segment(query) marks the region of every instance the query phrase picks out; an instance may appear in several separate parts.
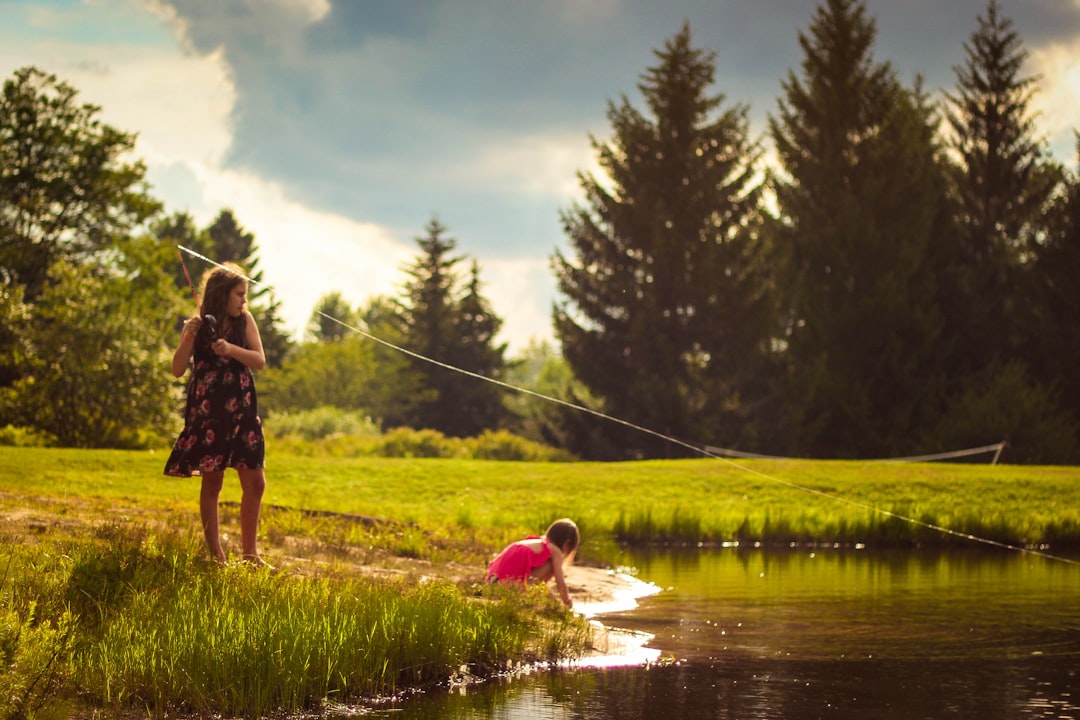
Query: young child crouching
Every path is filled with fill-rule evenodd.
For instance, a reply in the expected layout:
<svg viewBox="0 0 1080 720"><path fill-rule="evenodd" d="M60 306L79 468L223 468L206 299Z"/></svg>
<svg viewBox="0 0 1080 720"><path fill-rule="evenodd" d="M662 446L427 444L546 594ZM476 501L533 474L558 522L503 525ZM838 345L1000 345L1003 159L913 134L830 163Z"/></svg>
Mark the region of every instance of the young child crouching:
<svg viewBox="0 0 1080 720"><path fill-rule="evenodd" d="M554 578L562 602L568 607L572 605L564 575L564 566L571 562L580 543L579 529L572 520L566 518L554 521L546 531L543 537L531 536L509 545L491 561L487 570L486 581L490 583L511 581L525 584L530 581L546 582Z"/></svg>

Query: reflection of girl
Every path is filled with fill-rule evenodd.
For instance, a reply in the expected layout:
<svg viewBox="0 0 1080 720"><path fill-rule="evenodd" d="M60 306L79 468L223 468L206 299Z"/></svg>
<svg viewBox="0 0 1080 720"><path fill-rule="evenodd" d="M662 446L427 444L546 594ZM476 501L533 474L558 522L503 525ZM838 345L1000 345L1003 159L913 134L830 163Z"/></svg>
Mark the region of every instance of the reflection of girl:
<svg viewBox="0 0 1080 720"><path fill-rule="evenodd" d="M579 530L572 520L562 519L551 523L543 538L531 536L507 546L488 566L486 579L489 583L509 580L518 581L525 585L528 581L543 582L554 579L563 603L570 607L571 601L564 577L564 565L571 562L580 542Z"/></svg>
<svg viewBox="0 0 1080 720"><path fill-rule="evenodd" d="M213 556L223 564L228 559L222 548L219 529L218 506L225 468L237 469L242 489L240 520L244 560L264 566L257 549L257 531L265 483L264 466L265 446L252 372L265 367L265 358L258 328L246 305L247 282L240 268L231 264L213 269L203 281L201 313L185 321L180 341L172 360L172 373L180 378L191 365L192 373L188 383L183 429L176 440L165 467L165 475L185 477L201 474L200 513L206 541Z"/></svg>

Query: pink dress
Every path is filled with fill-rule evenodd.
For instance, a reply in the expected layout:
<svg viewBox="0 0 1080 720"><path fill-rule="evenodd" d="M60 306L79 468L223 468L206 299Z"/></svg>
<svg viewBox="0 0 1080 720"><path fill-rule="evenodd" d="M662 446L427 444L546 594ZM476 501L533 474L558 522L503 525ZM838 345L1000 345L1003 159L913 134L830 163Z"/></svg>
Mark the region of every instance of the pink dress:
<svg viewBox="0 0 1080 720"><path fill-rule="evenodd" d="M513 543L505 548L489 565L486 576L486 580L496 579L501 581L506 580L515 580L526 583L533 569L546 563L551 557L551 551L548 545L547 539L536 536L528 536L526 540L542 539L542 548L540 552L535 552L521 541Z"/></svg>

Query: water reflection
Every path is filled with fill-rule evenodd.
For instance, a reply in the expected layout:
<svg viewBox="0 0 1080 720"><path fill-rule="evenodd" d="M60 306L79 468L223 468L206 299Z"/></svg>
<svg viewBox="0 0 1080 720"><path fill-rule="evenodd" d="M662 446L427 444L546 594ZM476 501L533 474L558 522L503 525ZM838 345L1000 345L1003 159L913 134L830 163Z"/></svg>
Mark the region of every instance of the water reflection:
<svg viewBox="0 0 1080 720"><path fill-rule="evenodd" d="M873 555L854 551L777 552L724 550L631 555L625 560L664 591L641 600L637 609L603 615L605 624L641 634L663 660L626 668L564 669L486 684L453 694L433 693L382 711L402 719L494 718L518 720L537 718L633 718L1057 718L1080 717L1080 622L1080 567L1036 557L991 553Z"/></svg>

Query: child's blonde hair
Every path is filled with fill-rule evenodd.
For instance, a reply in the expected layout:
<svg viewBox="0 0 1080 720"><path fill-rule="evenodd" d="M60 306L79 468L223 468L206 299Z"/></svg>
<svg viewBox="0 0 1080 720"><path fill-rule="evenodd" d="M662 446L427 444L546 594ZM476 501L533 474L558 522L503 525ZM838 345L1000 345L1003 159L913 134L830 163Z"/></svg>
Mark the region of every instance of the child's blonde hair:
<svg viewBox="0 0 1080 720"><path fill-rule="evenodd" d="M561 549L565 549L568 542L570 546L567 552L571 553L575 552L580 543L580 534L577 525L571 520L567 518L563 518L555 521L549 526L545 533L545 537L551 542Z"/></svg>

